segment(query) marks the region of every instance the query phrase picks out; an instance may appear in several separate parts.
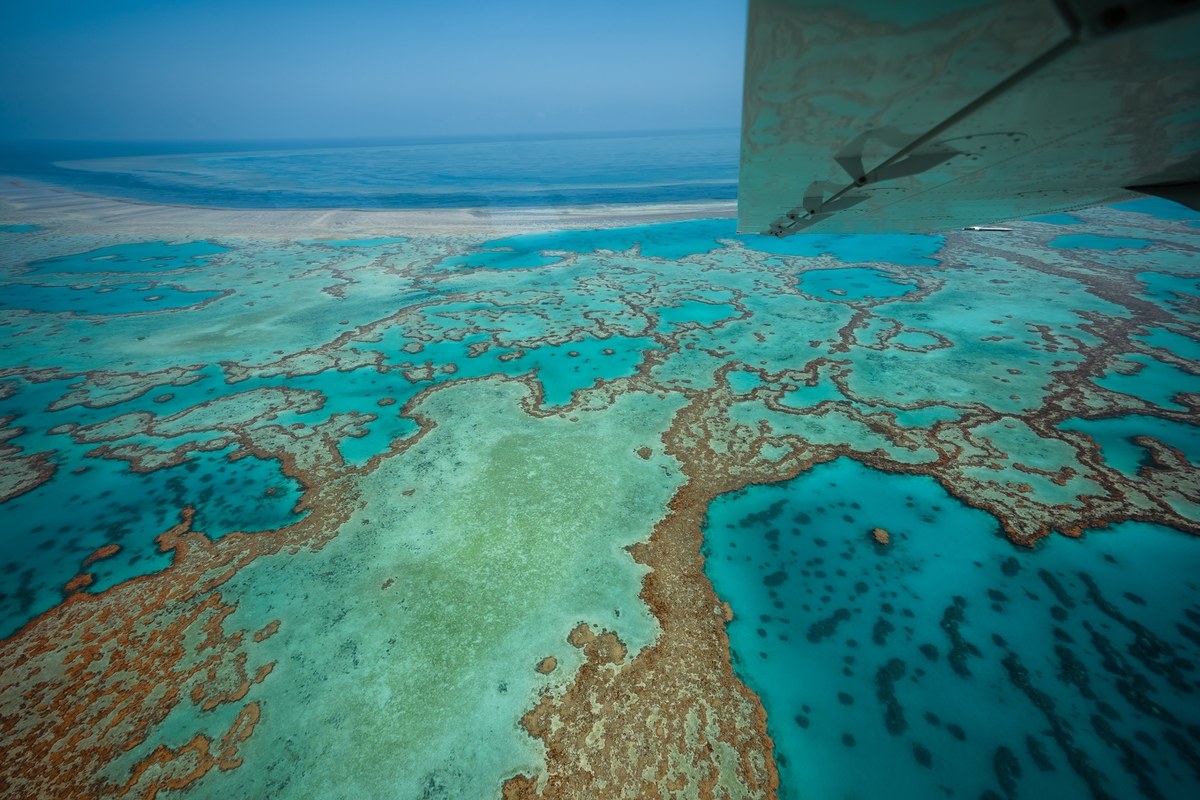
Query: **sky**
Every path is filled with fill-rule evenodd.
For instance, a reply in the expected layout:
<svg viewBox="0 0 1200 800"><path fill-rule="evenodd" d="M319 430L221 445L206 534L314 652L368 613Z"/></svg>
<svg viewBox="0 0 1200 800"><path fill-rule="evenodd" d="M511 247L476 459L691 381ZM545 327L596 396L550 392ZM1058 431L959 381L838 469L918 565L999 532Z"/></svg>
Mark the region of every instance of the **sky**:
<svg viewBox="0 0 1200 800"><path fill-rule="evenodd" d="M150 140L331 138L628 131L735 127L739 126L746 0L340 0L39 0L6 4L0 31L0 139Z"/></svg>

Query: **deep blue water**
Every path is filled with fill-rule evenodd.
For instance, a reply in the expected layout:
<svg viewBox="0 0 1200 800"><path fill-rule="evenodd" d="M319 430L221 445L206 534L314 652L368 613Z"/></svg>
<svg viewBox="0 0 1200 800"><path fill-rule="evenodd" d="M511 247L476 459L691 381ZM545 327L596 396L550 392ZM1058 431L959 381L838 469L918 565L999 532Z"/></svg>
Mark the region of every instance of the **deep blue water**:
<svg viewBox="0 0 1200 800"><path fill-rule="evenodd" d="M572 205L730 200L736 197L738 138L737 130L546 137L456 138L362 142L94 143L29 143L0 145L0 173L55 184L72 190L158 203L224 207L368 208L529 207Z"/></svg>
<svg viewBox="0 0 1200 800"><path fill-rule="evenodd" d="M1033 552L1014 547L1001 536L995 519L954 499L931 477L883 473L848 459L838 459L780 484L757 485L719 497L709 508L705 548L707 574L736 615L728 630L737 671L763 699L780 769L782 797L845 798L1193 798L1200 710L1195 698L1196 665L1200 660L1193 540L1182 533L1132 522L1075 541L1058 536ZM877 525L890 531L890 545L877 545L868 532Z"/></svg>

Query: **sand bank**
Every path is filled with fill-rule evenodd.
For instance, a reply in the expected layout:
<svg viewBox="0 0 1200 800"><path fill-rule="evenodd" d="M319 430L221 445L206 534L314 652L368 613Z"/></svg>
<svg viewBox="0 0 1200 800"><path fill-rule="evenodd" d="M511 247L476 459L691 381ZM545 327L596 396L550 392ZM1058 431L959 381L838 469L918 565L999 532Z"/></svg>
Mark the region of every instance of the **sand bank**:
<svg viewBox="0 0 1200 800"><path fill-rule="evenodd" d="M668 204L608 205L522 209L504 208L413 209L364 210L354 209L223 208L156 204L74 192L47 184L0 176L0 222L32 223L75 233L110 232L114 225L138 234L177 237L247 236L257 239L324 238L436 234L509 235L517 233L569 229L596 229L703 218L730 218L736 216L736 201L719 201Z"/></svg>

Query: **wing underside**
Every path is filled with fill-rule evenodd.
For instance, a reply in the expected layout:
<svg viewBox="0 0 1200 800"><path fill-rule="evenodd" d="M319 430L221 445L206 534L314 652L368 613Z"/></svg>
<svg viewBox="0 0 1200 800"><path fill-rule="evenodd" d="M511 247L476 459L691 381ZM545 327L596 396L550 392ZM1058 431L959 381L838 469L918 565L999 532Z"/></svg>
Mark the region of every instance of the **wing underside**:
<svg viewBox="0 0 1200 800"><path fill-rule="evenodd" d="M934 231L1089 206L1134 195L1130 188L1179 199L1194 195L1200 164L1200 3L1165 2L1114 6L1079 0L914 0L905 4L878 0L750 0L739 192L739 231L789 235L800 231L831 232Z"/></svg>

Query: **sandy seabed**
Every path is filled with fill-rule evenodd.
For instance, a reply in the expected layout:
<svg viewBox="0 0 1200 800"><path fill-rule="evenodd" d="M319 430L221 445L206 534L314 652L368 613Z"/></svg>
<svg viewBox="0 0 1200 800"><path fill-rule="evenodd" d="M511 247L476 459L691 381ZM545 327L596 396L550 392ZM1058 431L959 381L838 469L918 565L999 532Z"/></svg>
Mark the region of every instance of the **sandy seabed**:
<svg viewBox="0 0 1200 800"><path fill-rule="evenodd" d="M329 238L394 235L441 235L491 233L500 236L529 232L574 229L595 229L706 218L735 218L736 201L633 205L603 205L525 209L495 208L400 209L390 210L341 209L236 209L179 205L162 205L75 192L47 184L6 177L0 179L0 215L19 213L22 222L70 227L72 233L109 232L115 224L140 233L185 237L239 236L257 239L290 238L298 231L311 238Z"/></svg>

